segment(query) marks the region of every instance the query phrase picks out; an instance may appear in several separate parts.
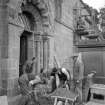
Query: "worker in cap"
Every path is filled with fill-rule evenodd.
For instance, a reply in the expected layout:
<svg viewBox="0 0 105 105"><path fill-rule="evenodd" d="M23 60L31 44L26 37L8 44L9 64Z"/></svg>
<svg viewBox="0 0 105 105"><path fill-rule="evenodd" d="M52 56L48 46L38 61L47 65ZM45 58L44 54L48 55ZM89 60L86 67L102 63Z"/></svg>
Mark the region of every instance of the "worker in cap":
<svg viewBox="0 0 105 105"><path fill-rule="evenodd" d="M23 67L23 69L24 73L20 76L18 80L20 88L20 91L22 95L22 100L20 100L20 104L18 105L31 105L29 104L34 105L36 104L36 102L34 96L34 94L32 90L33 90L31 86L29 84L30 81L34 79L35 79L35 75L31 72L33 72L33 64L36 59L34 57L32 60L28 61L26 61Z"/></svg>
<svg viewBox="0 0 105 105"><path fill-rule="evenodd" d="M65 68L60 68L58 72L58 76L60 81L60 86L65 86L66 82L70 80L71 79L70 72Z"/></svg>

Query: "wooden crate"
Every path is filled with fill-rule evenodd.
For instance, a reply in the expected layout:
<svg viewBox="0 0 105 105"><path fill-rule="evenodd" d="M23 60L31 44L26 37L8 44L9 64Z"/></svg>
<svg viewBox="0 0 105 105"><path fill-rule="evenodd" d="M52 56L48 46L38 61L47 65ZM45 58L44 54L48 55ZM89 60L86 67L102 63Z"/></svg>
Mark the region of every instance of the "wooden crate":
<svg viewBox="0 0 105 105"><path fill-rule="evenodd" d="M105 85L101 84L95 84L91 86L91 97L90 101L97 103L100 105L100 104L105 105Z"/></svg>

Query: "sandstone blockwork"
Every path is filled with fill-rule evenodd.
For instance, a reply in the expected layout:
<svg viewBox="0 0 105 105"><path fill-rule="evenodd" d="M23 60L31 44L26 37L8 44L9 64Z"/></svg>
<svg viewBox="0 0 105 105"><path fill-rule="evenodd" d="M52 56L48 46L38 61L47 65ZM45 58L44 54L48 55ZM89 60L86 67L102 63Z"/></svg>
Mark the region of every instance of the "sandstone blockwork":
<svg viewBox="0 0 105 105"><path fill-rule="evenodd" d="M71 1L75 3L75 2L79 0L70 0L70 2L66 1L67 0L62 0L62 2L60 5L60 0L58 0L58 5L59 3L60 7L56 8L57 4L56 4L55 0L1 0L0 3L1 7L0 8L0 95L7 95L8 97L9 105L11 105L15 103L17 105L18 99L20 98L19 93L18 79L21 74L22 76L23 70L22 72L22 67L26 60L29 60L33 58L31 57L37 57L37 62L33 65L34 69L33 73L37 74L38 73L39 73L41 68L43 68L49 71L51 67L55 66L54 64L55 62L57 66L64 67L68 69L72 72L73 68L71 56L73 52L73 17L72 10L73 6L71 2ZM56 14L56 9L63 9L59 11L63 13L60 14L60 20L56 17L57 13Z"/></svg>

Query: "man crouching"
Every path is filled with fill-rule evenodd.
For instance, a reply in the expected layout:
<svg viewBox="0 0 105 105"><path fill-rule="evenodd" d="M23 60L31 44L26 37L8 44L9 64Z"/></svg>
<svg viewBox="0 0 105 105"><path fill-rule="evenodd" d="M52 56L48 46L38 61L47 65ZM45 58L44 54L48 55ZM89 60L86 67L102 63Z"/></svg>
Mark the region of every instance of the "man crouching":
<svg viewBox="0 0 105 105"><path fill-rule="evenodd" d="M34 97L34 93L32 87L33 86L30 86L29 82L34 79L35 79L35 75L33 73L32 75L33 67L33 61L26 61L26 62L23 67L24 73L23 75L19 77L18 81L19 83L20 89L22 96L21 100L19 105L33 105L37 104L37 103Z"/></svg>

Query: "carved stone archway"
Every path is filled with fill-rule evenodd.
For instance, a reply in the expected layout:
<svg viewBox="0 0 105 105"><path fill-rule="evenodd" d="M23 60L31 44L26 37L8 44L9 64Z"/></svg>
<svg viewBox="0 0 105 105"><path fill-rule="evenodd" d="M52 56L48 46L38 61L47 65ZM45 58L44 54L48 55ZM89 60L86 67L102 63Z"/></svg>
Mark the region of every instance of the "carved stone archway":
<svg viewBox="0 0 105 105"><path fill-rule="evenodd" d="M2 36L0 40L2 40L1 49L1 57L0 62L1 68L0 73L1 71L0 84L0 95L6 95L9 97L13 97L17 95L18 93L18 87L19 69L19 63L20 41L20 37L24 30L24 25L21 21L21 16L23 11L25 11L30 12L34 17L35 21L37 25L37 29L39 26L39 30L43 31L44 33L44 27L47 28L49 27L49 23L48 18L49 18L47 9L48 9L45 3L44 4L44 0L2 0L0 1L1 9L0 7L1 13L1 17L0 19L2 20L0 25L2 26L0 31L0 35ZM37 40L38 38L39 43L36 44L38 44L38 52L40 52L40 49L45 49L44 53L46 56L47 47L46 47L48 42L46 40L48 39L43 39L43 34L39 35L39 33L36 38ZM32 6L28 6L28 10L26 7L27 7L27 4L32 4ZM42 43L43 48L41 48L39 47ZM25 5L23 9L20 7L23 5ZM46 61L47 63L47 59L45 56ZM37 9L38 10L36 13L36 10ZM42 64L45 65L46 67L46 64ZM40 60L39 57L38 59ZM12 101L11 99L10 101ZM5 18L2 18L3 17Z"/></svg>
<svg viewBox="0 0 105 105"><path fill-rule="evenodd" d="M28 12L29 13L33 16L34 20L33 23L34 21L33 25L34 23L34 29L30 31L34 31L41 32L39 31L43 32L43 27L42 18L39 11L38 12L37 8L31 5L25 5L20 9L22 9L22 13L21 14L25 13L23 12ZM36 28L38 29L36 31L35 27ZM36 27L35 26L36 24Z"/></svg>
<svg viewBox="0 0 105 105"><path fill-rule="evenodd" d="M29 4L33 4L33 6L35 6L38 10L40 13L42 20L42 25L44 28L45 29L47 28L48 30L49 26L49 16L48 9L47 5L44 0L11 0L8 2L8 6L10 10L9 14L11 18L12 15L15 19L16 18L18 14L22 12L21 7L23 5ZM46 33L46 30L44 30L45 31ZM12 9L12 13L11 11Z"/></svg>
<svg viewBox="0 0 105 105"><path fill-rule="evenodd" d="M22 12L26 12L24 11L31 13L33 15L34 19L34 23L36 24L37 30L38 31L34 31L38 33L35 33L40 35L35 37L37 38L35 39L42 40L43 40L43 37L45 37L45 33L49 34L48 33L49 27L49 18L48 9L47 5L44 0L19 0L13 1L15 0L11 0L8 2L8 6L10 10L9 13L9 17L11 21L8 22L21 26L22 24L22 28L20 28L20 34L18 36L20 37L24 30L24 24L20 21L18 21L22 19L20 18L22 14ZM44 46L46 48L45 46L47 45L41 45ZM44 43L46 43L45 40ZM47 64L42 64L45 65ZM12 9L12 13L11 11ZM46 53L45 55L47 55ZM47 60L46 61L47 63Z"/></svg>

